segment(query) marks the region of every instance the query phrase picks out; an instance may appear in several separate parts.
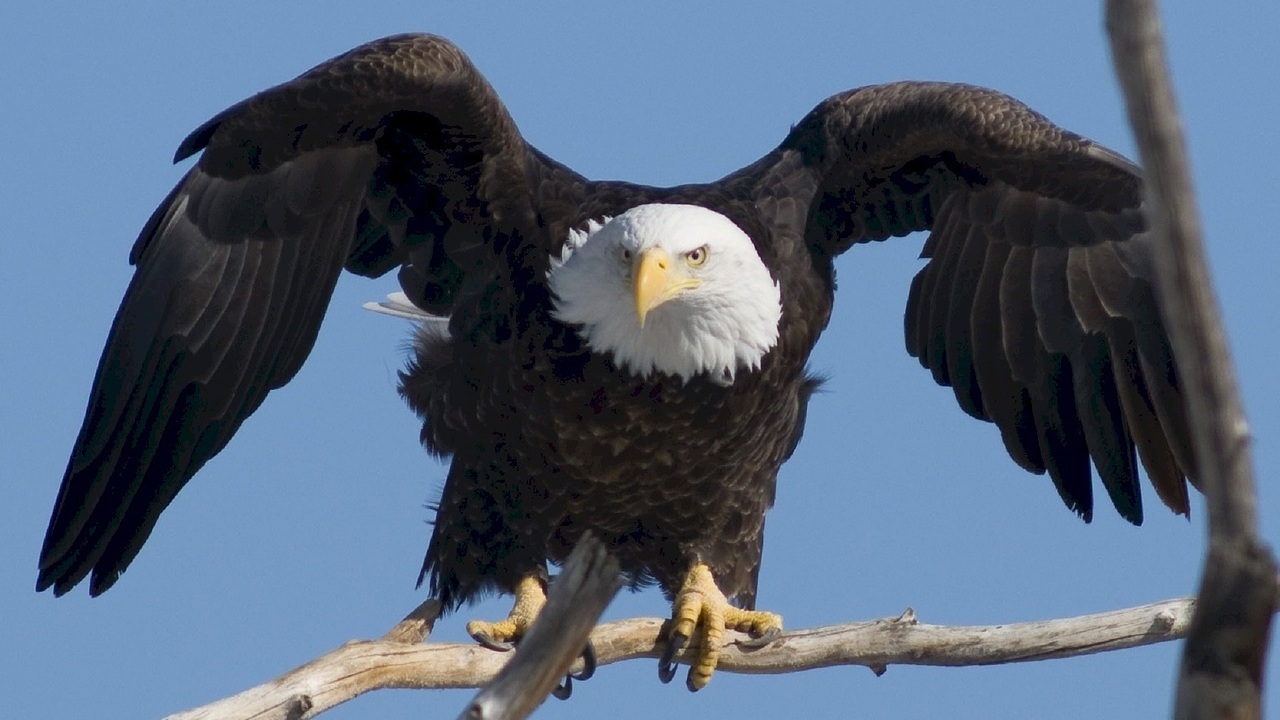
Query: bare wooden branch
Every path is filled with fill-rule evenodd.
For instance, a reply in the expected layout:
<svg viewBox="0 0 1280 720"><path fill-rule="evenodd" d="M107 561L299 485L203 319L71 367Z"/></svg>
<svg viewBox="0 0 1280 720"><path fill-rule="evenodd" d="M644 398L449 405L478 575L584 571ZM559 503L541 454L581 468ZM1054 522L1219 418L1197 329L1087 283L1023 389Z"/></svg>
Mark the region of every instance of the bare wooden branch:
<svg viewBox="0 0 1280 720"><path fill-rule="evenodd" d="M459 716L459 720L520 720L529 716L546 698L562 679L567 690L571 681L564 677L580 655L600 616L622 585L619 565L603 544L588 534L578 542L550 590L547 602L514 656L482 690Z"/></svg>
<svg viewBox="0 0 1280 720"><path fill-rule="evenodd" d="M840 665L862 665L879 673L892 664L967 666L1031 661L1098 653L1184 638L1195 602L1191 599L1176 599L1115 611L1066 619L983 627L940 626L920 623L910 609L902 617L787 632L767 647L749 650L735 644L743 635L728 631L717 672L779 674ZM513 655L469 644L408 645L384 640L351 642L270 682L209 705L170 716L167 720L304 720L367 691L392 688L476 688L490 681ZM600 666L640 658L658 658L663 647L660 634L664 621L653 617L607 623L596 628L590 636ZM679 658L684 661L693 648L686 648Z"/></svg>
<svg viewBox="0 0 1280 720"><path fill-rule="evenodd" d="M442 607L438 600L432 598L423 602L383 636L381 640L404 644L416 644L425 642L433 628L435 620L439 617Z"/></svg>
<svg viewBox="0 0 1280 720"><path fill-rule="evenodd" d="M1148 213L1157 242L1158 289L1188 404L1200 480L1207 498L1210 544L1200 588L1199 607L1183 657L1175 713L1176 718L1261 718L1261 686L1272 613L1276 600L1275 561L1258 536L1248 430L1203 249L1187 156L1167 65L1155 0L1108 0L1107 23L1116 68L1145 170Z"/></svg>

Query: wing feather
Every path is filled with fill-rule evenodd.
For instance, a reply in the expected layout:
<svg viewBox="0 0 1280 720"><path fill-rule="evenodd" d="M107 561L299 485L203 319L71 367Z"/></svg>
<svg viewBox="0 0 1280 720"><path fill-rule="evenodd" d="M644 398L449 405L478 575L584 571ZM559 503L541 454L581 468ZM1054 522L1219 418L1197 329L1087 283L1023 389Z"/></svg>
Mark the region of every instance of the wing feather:
<svg viewBox="0 0 1280 720"><path fill-rule="evenodd" d="M970 322L971 352L979 390L983 398L984 416L999 427L1005 446L1011 457L1023 468L1034 473L1045 473L1045 468L1030 411L1030 396L1024 384L1015 380L1005 349L1000 308L1000 293L1003 271L1011 251L1009 244L987 242L982 270L978 280Z"/></svg>
<svg viewBox="0 0 1280 720"><path fill-rule="evenodd" d="M951 295L947 306L946 326L948 374L958 402L963 410L977 419L986 419L985 400L976 372L971 330L975 304L988 247L986 239L977 226L970 226L963 240L964 245L959 258Z"/></svg>
<svg viewBox="0 0 1280 720"><path fill-rule="evenodd" d="M964 250L965 228L955 228L946 228L950 233L942 235L949 241L939 243L939 249L929 266L934 277L931 295L921 312L924 317L923 327L927 328L928 342L926 346L927 366L932 370L935 381L948 386L952 381L949 370L946 332L961 256Z"/></svg>

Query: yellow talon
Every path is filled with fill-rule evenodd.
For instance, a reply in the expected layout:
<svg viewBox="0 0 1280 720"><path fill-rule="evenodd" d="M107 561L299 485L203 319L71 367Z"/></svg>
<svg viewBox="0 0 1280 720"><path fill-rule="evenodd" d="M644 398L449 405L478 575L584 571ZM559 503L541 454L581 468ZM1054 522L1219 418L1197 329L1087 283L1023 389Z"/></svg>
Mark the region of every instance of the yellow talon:
<svg viewBox="0 0 1280 720"><path fill-rule="evenodd" d="M731 605L715 583L710 570L705 564L698 563L691 568L673 602L672 626L668 636L668 646L660 660L659 677L666 683L674 676L674 655L700 630L697 653L691 664L687 681L688 688L693 692L707 685L718 662L723 635L726 628L746 633L765 642L772 640L783 630L781 616L770 612L742 610Z"/></svg>
<svg viewBox="0 0 1280 720"><path fill-rule="evenodd" d="M466 627L468 634L483 645L496 650L510 650L518 640L525 635L546 603L546 590L541 580L535 576L527 576L520 580L515 589L515 600L512 610L506 619L495 622L490 622L475 620L468 622Z"/></svg>

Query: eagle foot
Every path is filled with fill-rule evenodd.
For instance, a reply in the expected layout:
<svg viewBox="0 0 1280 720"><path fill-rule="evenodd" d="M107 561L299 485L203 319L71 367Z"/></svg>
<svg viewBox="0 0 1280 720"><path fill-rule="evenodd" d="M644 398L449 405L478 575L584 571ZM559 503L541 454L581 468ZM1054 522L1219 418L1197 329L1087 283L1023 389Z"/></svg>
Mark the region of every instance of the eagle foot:
<svg viewBox="0 0 1280 720"><path fill-rule="evenodd" d="M505 620L494 622L474 620L467 623L467 632L480 644L495 651L506 652L513 650L530 628L545 604L547 593L545 581L538 576L532 575L522 579L515 588L515 599L512 610ZM598 665L596 653L592 644L588 641L582 652L583 669L576 673L569 673L559 685L552 691L552 695L561 700L571 697L573 680L585 681L594 675Z"/></svg>
<svg viewBox="0 0 1280 720"><path fill-rule="evenodd" d="M675 658L699 629L697 654L691 663L686 685L691 692L706 687L717 664L724 631L730 629L749 634L752 639L739 643L748 647L759 647L770 643L781 634L782 622L780 615L768 612L743 610L732 606L716 585L709 568L704 564L698 563L690 570L673 603L672 620L667 638L667 646L659 660L659 679L664 683L669 683L675 674Z"/></svg>
<svg viewBox="0 0 1280 720"><path fill-rule="evenodd" d="M512 650L517 642L526 634L546 602L546 587L544 581L533 575L521 579L515 589L515 599L512 610L506 619L495 622L474 620L467 623L466 630L480 644L491 649L504 652Z"/></svg>

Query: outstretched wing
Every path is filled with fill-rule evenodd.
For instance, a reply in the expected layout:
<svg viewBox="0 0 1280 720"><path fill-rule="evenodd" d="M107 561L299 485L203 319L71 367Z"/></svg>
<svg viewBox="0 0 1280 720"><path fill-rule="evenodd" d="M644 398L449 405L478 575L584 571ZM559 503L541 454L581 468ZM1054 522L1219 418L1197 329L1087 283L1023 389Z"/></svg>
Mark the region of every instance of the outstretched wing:
<svg viewBox="0 0 1280 720"><path fill-rule="evenodd" d="M97 373L83 425L70 458L41 553L38 589L65 593L92 572L92 596L110 587L140 549L162 511L194 473L220 450L271 390L288 383L308 355L342 267L372 277L401 266L401 282L416 303L445 313L466 273L493 234L531 222L531 179L545 173L569 173L527 146L493 90L457 48L438 38L418 35L387 38L365 45L230 108L194 132L179 146L177 161L204 149L203 156L150 218L135 245L130 259L138 267L113 324Z"/></svg>
<svg viewBox="0 0 1280 720"><path fill-rule="evenodd" d="M1135 448L1159 497L1176 513L1189 513L1186 481L1196 466L1175 364L1153 289L1153 239L1146 231L1139 169L1118 154L1058 127L1012 98L983 88L939 83L896 83L851 91L828 99L802 120L766 165L753 167L812 193L805 238L816 251L833 256L855 244L930 229L921 257L930 259L912 283L905 316L906 349L944 385L950 385L965 412L996 424L1012 459L1031 472L1049 473L1065 503L1088 521L1093 507L1090 459L1119 513L1136 524L1143 520Z"/></svg>

